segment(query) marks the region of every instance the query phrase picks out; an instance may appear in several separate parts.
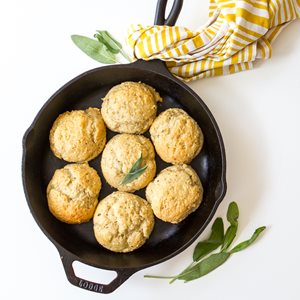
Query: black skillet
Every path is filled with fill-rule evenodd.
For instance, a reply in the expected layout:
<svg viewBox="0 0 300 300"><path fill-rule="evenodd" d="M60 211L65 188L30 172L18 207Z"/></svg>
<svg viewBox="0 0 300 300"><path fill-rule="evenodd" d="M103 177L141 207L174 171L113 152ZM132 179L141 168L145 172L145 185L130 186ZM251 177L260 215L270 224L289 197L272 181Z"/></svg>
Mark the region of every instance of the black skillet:
<svg viewBox="0 0 300 300"><path fill-rule="evenodd" d="M60 89L45 103L24 135L23 144L22 176L25 195L32 214L40 228L57 248L69 281L76 286L100 293L109 293L113 291L128 279L131 275L140 270L167 260L186 249L201 233L212 218L218 206L226 194L225 167L225 152L221 134L214 118L204 102L185 84L171 75L162 61L151 61L147 62L139 60L130 64L106 66L94 69L83 73L66 84ZM58 115L68 110L89 108L88 107L101 107L101 99L111 87L125 81L141 81L154 87L162 96L164 100L159 106L159 112L171 107L179 107L184 109L198 122L204 133L204 146L200 154L195 158L191 164L201 178L204 189L204 197L199 209L179 224L175 225L156 220L154 229L148 241L139 249L131 253L124 254L111 252L100 246L96 241L93 234L92 221L78 225L70 225L62 223L52 216L48 209L46 195L46 187L56 169L65 166L66 162L55 157L50 150L48 138L51 127ZM114 270L117 274L116 278L108 284L95 283L75 276L72 264L75 260L101 269ZM159 0L157 6L155 24L174 25L177 19L182 6L182 0L175 0L168 18L164 17L167 0ZM90 165L96 169L101 177L103 185L99 198L102 199L114 190L107 184L102 176L99 164L101 156L91 161ZM169 165L157 158L158 172ZM108 131L108 140L116 133ZM144 189L137 193L144 198Z"/></svg>

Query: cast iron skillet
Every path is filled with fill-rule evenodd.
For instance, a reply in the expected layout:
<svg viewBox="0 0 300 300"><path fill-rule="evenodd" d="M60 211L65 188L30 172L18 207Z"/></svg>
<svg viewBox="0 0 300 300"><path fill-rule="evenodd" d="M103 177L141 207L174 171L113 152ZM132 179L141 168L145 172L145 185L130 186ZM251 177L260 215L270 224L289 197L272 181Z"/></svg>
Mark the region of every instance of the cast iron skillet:
<svg viewBox="0 0 300 300"><path fill-rule="evenodd" d="M58 249L68 280L77 287L101 293L111 293L133 274L140 270L167 260L184 250L196 239L208 224L226 193L225 168L225 152L221 134L214 118L204 102L185 84L171 75L162 61L137 61L126 65L114 65L97 68L83 73L66 84L53 95L43 106L26 132L23 139L23 149L22 172L24 190L29 207L33 216L43 232ZM90 107L100 107L102 98L111 87L125 81L141 81L152 86L161 94L164 99L163 103L159 105L159 112L171 107L180 107L189 113L198 123L203 130L205 142L201 153L193 160L192 165L202 180L204 191L204 197L199 209L179 224L175 225L156 220L154 230L146 244L134 252L125 254L110 252L99 245L96 241L93 234L92 221L78 225L70 225L62 223L52 216L48 209L46 195L46 187L56 169L65 166L66 162L55 157L50 150L48 137L52 124L58 115L68 110L83 109ZM115 279L108 284L95 283L75 276L72 264L75 260L98 268L116 271L117 275ZM157 7L155 20L156 24L174 25L181 9L182 0L175 0L168 18L164 18L167 0L159 0ZM106 183L101 173L100 166L100 157L90 161L90 165L96 169L101 177L103 185L99 198L102 199L114 190ZM158 172L169 165L157 157ZM108 130L108 140L116 134ZM145 198L144 189L136 193Z"/></svg>

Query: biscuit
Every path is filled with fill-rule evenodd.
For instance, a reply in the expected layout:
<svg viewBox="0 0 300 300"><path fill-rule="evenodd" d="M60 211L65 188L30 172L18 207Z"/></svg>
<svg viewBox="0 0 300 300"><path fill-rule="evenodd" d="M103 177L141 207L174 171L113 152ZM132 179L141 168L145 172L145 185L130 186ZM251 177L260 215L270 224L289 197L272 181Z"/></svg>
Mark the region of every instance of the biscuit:
<svg viewBox="0 0 300 300"><path fill-rule="evenodd" d="M147 131L155 118L157 111L157 101L162 101L162 99L155 89L143 83L137 82L133 82L127 81L113 87L102 100L103 100L101 111L104 121L109 129L116 132L123 133L141 134Z"/></svg>
<svg viewBox="0 0 300 300"><path fill-rule="evenodd" d="M93 216L95 210L98 203L98 197L101 187L101 181L96 171L86 163L81 164L67 164L64 168L56 170L47 188L47 197L49 210L56 218L63 222L71 224L77 224L89 221Z"/></svg>
<svg viewBox="0 0 300 300"><path fill-rule="evenodd" d="M156 217L166 222L174 223L178 223L187 217L187 216L198 208L202 200L203 194L203 188L200 179L192 167L182 164L184 165L175 165L162 170L156 178L150 183L146 189L146 198L150 203Z"/></svg>
<svg viewBox="0 0 300 300"><path fill-rule="evenodd" d="M99 244L108 249L115 252L130 252L142 246L150 236L154 225L154 217L151 207L147 201L136 195L124 192L117 191L107 196L107 197L100 201L96 209L93 220L94 224L94 234Z"/></svg>
<svg viewBox="0 0 300 300"><path fill-rule="evenodd" d="M154 178L156 171L155 155L154 148L150 140L142 135L124 134L118 134L109 141L104 149L101 160L101 168L105 179L111 186L121 191L132 192L145 187ZM122 181L134 164L141 156L142 158L141 167L147 166L144 172L136 179L126 184L122 184Z"/></svg>
<svg viewBox="0 0 300 300"><path fill-rule="evenodd" d="M55 156L69 162L86 162L98 156L104 148L106 140L106 128L99 109L97 108L89 108L85 110L75 110L70 112L66 112L58 116L54 123L50 132L50 146Z"/></svg>
<svg viewBox="0 0 300 300"><path fill-rule="evenodd" d="M172 108L164 111L156 118L150 128L151 139L155 147L156 152L161 158L163 160L169 163L176 164L184 163L189 164L199 153L203 145L204 136L196 121L187 114L184 110L176 108Z"/></svg>

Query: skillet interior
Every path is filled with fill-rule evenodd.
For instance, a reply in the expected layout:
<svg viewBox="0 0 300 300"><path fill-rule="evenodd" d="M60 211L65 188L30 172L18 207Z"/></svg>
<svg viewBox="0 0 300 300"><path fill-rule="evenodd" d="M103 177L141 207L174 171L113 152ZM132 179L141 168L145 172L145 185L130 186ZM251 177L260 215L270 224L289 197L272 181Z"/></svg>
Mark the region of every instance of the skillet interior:
<svg viewBox="0 0 300 300"><path fill-rule="evenodd" d="M24 188L27 200L32 213L42 230L57 247L62 247L83 262L97 267L106 269L143 268L163 261L175 255L192 243L203 230L212 217L226 190L225 177L225 156L222 140L216 123L205 105L194 92L161 68L159 72L155 70L157 62L138 63L133 64L109 66L92 70L79 76L67 84L51 97L38 114L34 122L25 135L24 140L23 175ZM154 87L164 99L163 103L159 104L159 112L171 107L180 107L187 111L198 123L203 130L205 142L201 153L193 160L192 165L200 177L204 188L204 197L200 208L181 223L176 225L165 223L156 219L155 226L150 238L141 248L131 253L124 254L114 253L101 247L96 241L93 234L92 221L79 225L70 225L62 223L52 216L48 209L46 195L46 187L56 169L65 166L66 162L55 157L50 150L48 137L52 124L59 114L69 110L101 106L101 99L111 87L121 82L129 80L144 82ZM100 156L88 163L97 170L101 178L103 186L98 199L103 198L114 190L105 182L100 169ZM169 165L158 158L157 159L158 172ZM108 130L108 139L116 134ZM144 198L144 189L136 193ZM152 64L151 70L147 69Z"/></svg>

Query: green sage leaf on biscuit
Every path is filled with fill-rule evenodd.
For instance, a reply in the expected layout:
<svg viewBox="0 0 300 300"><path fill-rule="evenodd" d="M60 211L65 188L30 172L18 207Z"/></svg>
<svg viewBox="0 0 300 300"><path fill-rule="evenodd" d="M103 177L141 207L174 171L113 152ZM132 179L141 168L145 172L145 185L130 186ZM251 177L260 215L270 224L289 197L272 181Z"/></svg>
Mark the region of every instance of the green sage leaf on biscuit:
<svg viewBox="0 0 300 300"><path fill-rule="evenodd" d="M143 166L143 167L141 166L142 162L142 153L136 162L135 162L129 171L126 175L122 180L120 184L123 185L127 184L133 181L139 177L144 173L147 168L147 165Z"/></svg>

